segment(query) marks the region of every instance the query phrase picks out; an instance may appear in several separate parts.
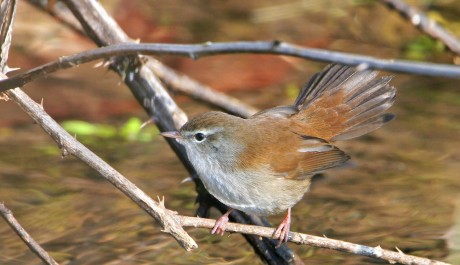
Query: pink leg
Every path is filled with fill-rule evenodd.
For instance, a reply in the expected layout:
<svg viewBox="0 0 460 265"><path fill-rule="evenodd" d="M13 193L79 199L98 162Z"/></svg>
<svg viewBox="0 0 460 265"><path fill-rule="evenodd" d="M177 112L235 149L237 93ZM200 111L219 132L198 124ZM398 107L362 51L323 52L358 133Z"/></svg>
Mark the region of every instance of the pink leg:
<svg viewBox="0 0 460 265"><path fill-rule="evenodd" d="M234 210L231 207L229 210L218 219L217 219L213 228L211 231L211 234L220 234L222 237L224 234L226 225L228 222L230 213Z"/></svg>
<svg viewBox="0 0 460 265"><path fill-rule="evenodd" d="M273 235L274 238L278 238L279 240L277 247L278 247L283 243L288 241L290 228L291 220L291 208L288 208L287 214L281 223L275 231Z"/></svg>

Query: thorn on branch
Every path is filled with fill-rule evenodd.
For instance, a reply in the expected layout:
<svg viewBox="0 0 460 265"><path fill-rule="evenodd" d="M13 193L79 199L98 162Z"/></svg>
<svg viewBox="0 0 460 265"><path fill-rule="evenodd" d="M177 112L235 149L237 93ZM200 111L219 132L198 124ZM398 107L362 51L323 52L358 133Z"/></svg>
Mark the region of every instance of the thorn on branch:
<svg viewBox="0 0 460 265"><path fill-rule="evenodd" d="M378 246L374 248L375 250L376 255L377 257L381 257L383 253L383 250L379 244Z"/></svg>
<svg viewBox="0 0 460 265"><path fill-rule="evenodd" d="M2 100L6 102L11 100L6 93L1 93L0 96L0 100Z"/></svg>
<svg viewBox="0 0 460 265"><path fill-rule="evenodd" d="M11 68L7 66L5 66L4 72L5 74L8 73L21 69L22 68L17 67L13 68Z"/></svg>
<svg viewBox="0 0 460 265"><path fill-rule="evenodd" d="M94 64L93 68L98 68L102 66L105 66L106 62L105 60L103 61L101 61Z"/></svg>
<svg viewBox="0 0 460 265"><path fill-rule="evenodd" d="M151 119L153 118L149 119L141 124L140 129L142 129L148 125L154 123L153 119Z"/></svg>
<svg viewBox="0 0 460 265"><path fill-rule="evenodd" d="M165 206L164 202L165 202L164 196L163 195L161 199L159 196L157 196L158 202L161 207L165 209L166 209Z"/></svg>
<svg viewBox="0 0 460 265"><path fill-rule="evenodd" d="M64 158L70 154L70 153L67 148L63 147L61 147L61 158Z"/></svg>
<svg viewBox="0 0 460 265"><path fill-rule="evenodd" d="M115 62L113 61L115 60L109 59L103 61L104 63L103 65L104 67L108 67Z"/></svg>
<svg viewBox="0 0 460 265"><path fill-rule="evenodd" d="M186 182L191 182L194 180L190 177L186 177L188 178L184 178L180 183L181 184L188 183Z"/></svg>

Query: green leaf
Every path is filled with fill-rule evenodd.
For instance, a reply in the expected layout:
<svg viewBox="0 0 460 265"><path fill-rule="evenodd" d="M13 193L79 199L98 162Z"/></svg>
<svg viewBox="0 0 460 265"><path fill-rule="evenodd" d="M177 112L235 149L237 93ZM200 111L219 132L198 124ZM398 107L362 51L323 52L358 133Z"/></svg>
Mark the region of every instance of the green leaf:
<svg viewBox="0 0 460 265"><path fill-rule="evenodd" d="M112 126L100 124L94 124L83 121L75 120L68 120L70 121L65 121L61 123L62 127L71 134L74 134L78 136L95 136L105 138L109 138L117 136L117 129Z"/></svg>

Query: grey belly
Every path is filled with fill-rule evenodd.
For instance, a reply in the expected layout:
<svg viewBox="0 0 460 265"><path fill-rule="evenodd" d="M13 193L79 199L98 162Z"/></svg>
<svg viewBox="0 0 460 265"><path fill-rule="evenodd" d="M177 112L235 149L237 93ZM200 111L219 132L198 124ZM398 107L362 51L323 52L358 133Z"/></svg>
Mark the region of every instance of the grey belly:
<svg viewBox="0 0 460 265"><path fill-rule="evenodd" d="M263 216L275 214L283 212L295 205L303 196L308 189L310 184L310 180L291 180L271 178L267 177L266 181L256 181L246 174L243 178L229 178L225 176L201 177L202 180L207 190L220 201L230 207L253 215Z"/></svg>

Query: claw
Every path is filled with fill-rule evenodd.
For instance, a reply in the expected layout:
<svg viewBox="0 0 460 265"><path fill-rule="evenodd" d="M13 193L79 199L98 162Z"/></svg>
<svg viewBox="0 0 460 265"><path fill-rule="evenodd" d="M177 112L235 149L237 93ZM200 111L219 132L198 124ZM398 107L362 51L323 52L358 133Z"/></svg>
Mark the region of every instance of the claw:
<svg viewBox="0 0 460 265"><path fill-rule="evenodd" d="M213 228L211 231L211 234L219 234L222 236L224 235L225 231L226 225L228 222L230 213L234 210L233 209L229 209L227 212L218 219L217 219Z"/></svg>
<svg viewBox="0 0 460 265"><path fill-rule="evenodd" d="M290 227L291 221L291 208L289 208L287 213L285 217L281 223L277 228L273 234L273 238L277 239L278 237L279 241L276 247L278 247L282 245L280 244L287 242L289 238Z"/></svg>

